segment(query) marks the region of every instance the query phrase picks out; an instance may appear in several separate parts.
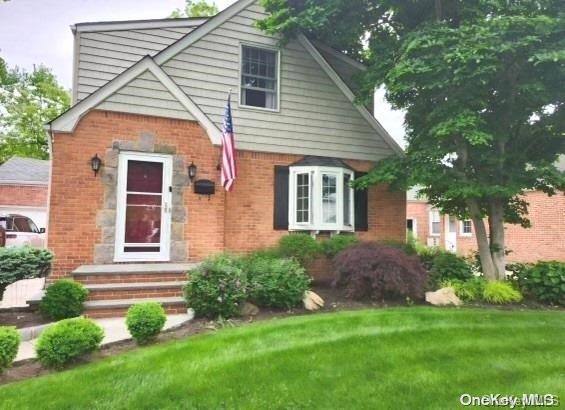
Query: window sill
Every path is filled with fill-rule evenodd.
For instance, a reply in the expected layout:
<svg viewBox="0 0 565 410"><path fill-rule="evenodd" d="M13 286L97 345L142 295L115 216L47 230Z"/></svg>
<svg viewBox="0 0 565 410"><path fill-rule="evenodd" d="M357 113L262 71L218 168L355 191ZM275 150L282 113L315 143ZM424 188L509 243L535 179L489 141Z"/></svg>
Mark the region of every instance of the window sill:
<svg viewBox="0 0 565 410"><path fill-rule="evenodd" d="M330 228L326 227L301 226L289 226L288 230L292 232L302 231L313 232L355 232L355 229L352 227L334 227Z"/></svg>
<svg viewBox="0 0 565 410"><path fill-rule="evenodd" d="M273 109L262 107L251 106L247 105L239 104L238 107L239 109L253 111L261 111L275 113L279 113L281 108Z"/></svg>

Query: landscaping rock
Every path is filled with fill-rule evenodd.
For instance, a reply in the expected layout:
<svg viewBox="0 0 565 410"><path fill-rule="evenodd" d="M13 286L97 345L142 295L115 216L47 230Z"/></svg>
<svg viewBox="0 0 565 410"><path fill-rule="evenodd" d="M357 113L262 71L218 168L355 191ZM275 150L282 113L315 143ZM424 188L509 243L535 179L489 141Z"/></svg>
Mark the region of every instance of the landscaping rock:
<svg viewBox="0 0 565 410"><path fill-rule="evenodd" d="M253 303L246 302L243 306L241 310L241 315L244 316L256 316L259 312L260 311L258 307L252 304Z"/></svg>
<svg viewBox="0 0 565 410"><path fill-rule="evenodd" d="M324 301L320 296L315 293L311 291L306 291L304 295L303 301L305 309L311 311L317 310L324 306Z"/></svg>
<svg viewBox="0 0 565 410"><path fill-rule="evenodd" d="M462 305L462 301L457 297L453 288L451 287L445 287L433 292L426 292L425 296L425 300L429 303L436 306L453 305L458 306Z"/></svg>

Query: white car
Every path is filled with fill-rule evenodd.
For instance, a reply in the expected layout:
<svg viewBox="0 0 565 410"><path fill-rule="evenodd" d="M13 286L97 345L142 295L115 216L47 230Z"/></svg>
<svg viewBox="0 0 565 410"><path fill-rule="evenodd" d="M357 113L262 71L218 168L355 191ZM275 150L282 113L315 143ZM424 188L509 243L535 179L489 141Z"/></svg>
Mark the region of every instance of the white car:
<svg viewBox="0 0 565 410"><path fill-rule="evenodd" d="M28 217L20 214L0 214L0 227L4 228L5 232L5 246L9 247L18 246L30 246L38 248L42 248L45 247L45 228L37 228L36 224Z"/></svg>

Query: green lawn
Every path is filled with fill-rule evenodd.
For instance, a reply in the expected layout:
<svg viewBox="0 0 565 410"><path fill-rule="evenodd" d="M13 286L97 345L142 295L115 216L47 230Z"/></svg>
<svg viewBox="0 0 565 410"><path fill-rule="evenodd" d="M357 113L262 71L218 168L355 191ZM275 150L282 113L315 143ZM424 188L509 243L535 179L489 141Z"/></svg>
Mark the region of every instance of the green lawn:
<svg viewBox="0 0 565 410"><path fill-rule="evenodd" d="M437 309L425 307L411 307L322 314L276 320L230 329L146 348L52 375L0 387L0 409L55 409L78 408L99 409L214 408L267 409L456 408L462 393L480 394L495 393L553 393L565 401L565 312L511 311L472 309Z"/></svg>

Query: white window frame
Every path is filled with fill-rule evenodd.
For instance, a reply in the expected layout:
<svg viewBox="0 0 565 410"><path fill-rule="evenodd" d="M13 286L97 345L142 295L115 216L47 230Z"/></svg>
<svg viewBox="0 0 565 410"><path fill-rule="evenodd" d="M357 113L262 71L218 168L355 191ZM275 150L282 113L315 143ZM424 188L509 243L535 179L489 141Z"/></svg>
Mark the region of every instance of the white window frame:
<svg viewBox="0 0 565 410"><path fill-rule="evenodd" d="M462 236L471 237L473 234L473 228L472 221L468 219L466 220L461 220L460 223L460 236ZM465 232L464 229L464 223L465 221L469 221L471 224L471 232Z"/></svg>
<svg viewBox="0 0 565 410"><path fill-rule="evenodd" d="M438 209L434 208L429 209L429 236L438 237L441 235L441 214ZM437 211L437 215L439 215L438 221L434 222L439 222L440 226L439 228L439 232L435 233L433 231L433 226L434 220L433 216Z"/></svg>
<svg viewBox="0 0 565 410"><path fill-rule="evenodd" d="M281 77L280 73L281 69L281 52L278 48L262 44L247 42L241 42L239 45L238 78L238 83L239 95L238 102L239 108L253 110L273 112L280 112L280 91ZM243 47L250 47L270 51L274 51L276 54L276 80L277 84L276 89L276 109L246 105L242 103L243 89L241 84L243 59Z"/></svg>
<svg viewBox="0 0 565 410"><path fill-rule="evenodd" d="M349 174L351 179L354 180L354 171L345 168L314 166L298 166L289 168L289 230L294 231L300 230L317 231L332 231L339 232L344 231L353 232L355 228L355 217L354 190L349 187L350 197L350 225L344 225L344 188L344 175ZM324 223L322 219L323 206L322 193L322 179L324 174L336 175L336 223ZM303 174L307 172L310 176L310 181L309 222L305 223L296 221L297 180L299 174Z"/></svg>

